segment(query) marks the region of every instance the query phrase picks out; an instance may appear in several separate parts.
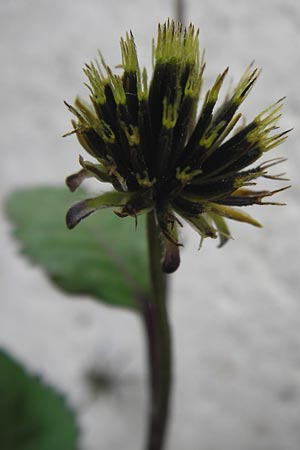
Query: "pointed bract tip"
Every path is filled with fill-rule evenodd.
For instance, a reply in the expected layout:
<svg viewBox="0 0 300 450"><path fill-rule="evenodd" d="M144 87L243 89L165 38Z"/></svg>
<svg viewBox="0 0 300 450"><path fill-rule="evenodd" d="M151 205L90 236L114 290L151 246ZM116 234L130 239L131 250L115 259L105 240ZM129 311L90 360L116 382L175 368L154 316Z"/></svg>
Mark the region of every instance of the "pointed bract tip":
<svg viewBox="0 0 300 450"><path fill-rule="evenodd" d="M162 263L162 271L167 274L170 274L175 272L178 268L180 264L180 256L178 251L178 254L174 255L168 255L168 257L165 257Z"/></svg>
<svg viewBox="0 0 300 450"><path fill-rule="evenodd" d="M89 177L89 175L85 169L81 169L80 171L71 175L66 178L65 182L67 186L71 192L74 192L87 177Z"/></svg>
<svg viewBox="0 0 300 450"><path fill-rule="evenodd" d="M68 211L66 215L66 224L69 229L73 229L76 225L78 225L80 221L87 217L95 211L95 209L91 209L87 210L86 207L86 203L85 201L81 201L72 206Z"/></svg>
<svg viewBox="0 0 300 450"><path fill-rule="evenodd" d="M180 264L180 258L179 245L177 245L166 238L165 240L164 247L164 252L162 260L162 271L167 274L170 274L175 272L178 268Z"/></svg>

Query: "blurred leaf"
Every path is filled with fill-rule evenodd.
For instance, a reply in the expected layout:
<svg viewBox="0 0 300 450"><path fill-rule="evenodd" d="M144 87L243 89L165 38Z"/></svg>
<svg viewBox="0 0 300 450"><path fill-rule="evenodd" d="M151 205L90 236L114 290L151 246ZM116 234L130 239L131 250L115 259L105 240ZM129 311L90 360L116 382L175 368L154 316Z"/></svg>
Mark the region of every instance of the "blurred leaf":
<svg viewBox="0 0 300 450"><path fill-rule="evenodd" d="M7 211L15 226L15 236L22 244L22 252L34 262L40 264L52 280L62 289L69 293L89 295L110 304L138 309L138 297L147 294L149 287L147 263L147 252L145 234L145 222L143 217L139 218L137 230L135 230L134 220L130 218L122 219L116 216L111 209L103 210L88 218L73 230L67 230L65 223L65 216L69 206L87 196L82 190L77 194L71 194L65 188L49 187L39 187L30 189L17 191L11 194L7 203Z"/></svg>
<svg viewBox="0 0 300 450"><path fill-rule="evenodd" d="M28 374L12 359L4 352L0 350L0 450L75 450L77 446L78 431L72 412L65 406L64 398L48 387L44 386L38 378Z"/></svg>

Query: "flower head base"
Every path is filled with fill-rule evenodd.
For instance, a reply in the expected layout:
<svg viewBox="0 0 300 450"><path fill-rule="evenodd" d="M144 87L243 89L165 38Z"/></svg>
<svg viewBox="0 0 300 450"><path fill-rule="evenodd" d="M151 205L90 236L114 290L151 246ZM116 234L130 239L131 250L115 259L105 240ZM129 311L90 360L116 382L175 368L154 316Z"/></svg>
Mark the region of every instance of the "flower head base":
<svg viewBox="0 0 300 450"><path fill-rule="evenodd" d="M146 70L140 71L134 39L131 33L121 40L122 64L122 75L113 74L100 53L100 62L92 63L84 69L89 81L91 107L77 98L74 106L66 105L77 118L72 123L80 144L97 162L89 162L80 157L81 171L66 178L69 187L73 192L85 178L94 177L103 182L110 182L115 190L75 204L67 213L67 225L71 229L84 218L98 209L109 207L120 208L114 211L120 217L134 216L154 210L161 233L163 253L162 258L162 267L165 272L173 272L179 265L179 243L177 233L178 225L182 225L179 216L188 222L201 236L201 242L205 237L219 238L222 246L231 236L223 217L259 226L258 222L240 209L234 208L256 204L275 204L262 200L280 191L252 190L248 188L260 177L282 180L282 174L270 176L267 169L283 160L279 158L248 168L252 164L266 152L283 142L288 132L276 132L282 104L281 99L249 122L234 130L241 116L237 111L251 90L259 74L258 70L250 65L233 91L220 106L216 107L219 93L228 69L218 76L214 84L204 97L202 108L197 117L197 109L203 77L204 63L199 54L198 31L191 25L186 29L172 21L159 26L157 41L153 46L153 76L148 85Z"/></svg>

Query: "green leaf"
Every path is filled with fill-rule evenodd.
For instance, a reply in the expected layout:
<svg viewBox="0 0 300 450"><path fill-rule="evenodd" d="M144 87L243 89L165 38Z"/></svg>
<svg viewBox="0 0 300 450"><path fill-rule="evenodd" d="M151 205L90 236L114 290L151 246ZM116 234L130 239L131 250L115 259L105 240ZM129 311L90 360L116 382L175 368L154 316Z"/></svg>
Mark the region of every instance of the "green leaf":
<svg viewBox="0 0 300 450"><path fill-rule="evenodd" d="M75 450L77 446L78 430L72 413L66 406L62 397L50 388L43 385L39 379L27 373L13 360L4 352L0 350L0 450Z"/></svg>
<svg viewBox="0 0 300 450"><path fill-rule="evenodd" d="M15 235L21 243L23 253L30 258L32 262L41 265L48 275L60 288L69 293L76 294L85 294L110 304L138 309L138 299L149 292L149 282L147 262L147 253L144 217L139 217L137 230L132 218L119 218L109 209L100 211L89 217L75 229L69 231L65 224L65 216L67 211L72 204L87 197L86 193L79 191L75 194L69 193L66 188L48 187L40 187L17 191L11 194L7 202L7 211L15 226Z"/></svg>

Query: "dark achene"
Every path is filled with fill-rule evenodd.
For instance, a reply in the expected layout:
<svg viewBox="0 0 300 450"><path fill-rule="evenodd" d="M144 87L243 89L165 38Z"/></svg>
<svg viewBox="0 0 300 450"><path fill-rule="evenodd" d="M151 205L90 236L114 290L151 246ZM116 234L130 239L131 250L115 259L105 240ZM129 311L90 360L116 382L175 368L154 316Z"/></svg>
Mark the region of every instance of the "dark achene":
<svg viewBox="0 0 300 450"><path fill-rule="evenodd" d="M237 110L251 90L259 74L258 68L249 67L231 93L220 106L216 106L220 89L228 70L218 76L213 86L205 94L200 112L197 116L198 104L205 64L199 53L198 31L191 25L186 29L171 20L159 26L157 40L153 47L153 76L148 84L146 70L139 67L134 39L131 33L121 40L122 75L113 74L99 53L100 63L96 62L86 66L84 72L88 76L91 106L76 98L75 106L66 105L77 118L72 123L80 144L97 161L92 163L80 157L81 171L67 178L67 184L73 192L85 178L94 177L102 182L111 183L114 189L95 198L84 200L71 207L67 214L67 226L72 229L84 218L98 209L112 206L119 217L134 216L154 211L156 223L159 227L162 246L162 270L168 273L175 271L180 263L177 229L183 218L198 232L202 240L207 237L215 238L219 236L221 246L231 237L224 217L261 227L257 221L242 211L240 207L256 204L279 204L263 200L287 187L271 191L252 189L259 177L283 181L282 175L268 175L268 169L284 159L278 158L252 166L262 155L284 141L288 131L276 132L282 105L281 100L266 109L247 124L236 127L242 116Z"/></svg>

